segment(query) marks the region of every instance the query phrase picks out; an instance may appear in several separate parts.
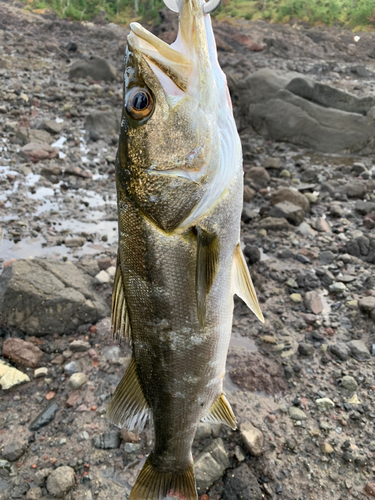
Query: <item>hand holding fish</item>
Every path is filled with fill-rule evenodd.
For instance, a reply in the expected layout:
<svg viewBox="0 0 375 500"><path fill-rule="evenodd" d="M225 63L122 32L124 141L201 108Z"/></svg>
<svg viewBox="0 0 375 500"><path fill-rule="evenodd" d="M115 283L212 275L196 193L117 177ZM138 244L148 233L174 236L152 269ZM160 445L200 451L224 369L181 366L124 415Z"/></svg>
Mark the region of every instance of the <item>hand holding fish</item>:
<svg viewBox="0 0 375 500"><path fill-rule="evenodd" d="M209 12L219 4L218 0L165 0L166 5L180 12L179 35L170 47L137 23L132 23L127 48L124 88L124 105L116 170L119 222L119 253L113 294L112 317L114 333L132 341L132 360L113 396L108 409L109 420L120 427L140 432L150 416L155 430L155 445L144 466L131 493L130 500L197 499L191 447L199 421L222 422L236 429L236 419L223 391L223 381L232 325L234 293L240 296L262 322L263 318L240 244L240 223L243 187L242 153L225 76L219 65Z"/></svg>

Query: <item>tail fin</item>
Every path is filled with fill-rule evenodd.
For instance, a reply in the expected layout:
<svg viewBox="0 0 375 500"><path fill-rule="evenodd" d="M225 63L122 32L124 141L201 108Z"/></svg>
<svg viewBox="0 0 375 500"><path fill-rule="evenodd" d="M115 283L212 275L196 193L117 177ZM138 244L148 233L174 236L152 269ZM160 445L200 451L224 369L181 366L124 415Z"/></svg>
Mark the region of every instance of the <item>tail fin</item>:
<svg viewBox="0 0 375 500"><path fill-rule="evenodd" d="M131 492L129 500L197 500L197 495L194 475L193 464L183 472L159 472L152 464L150 459L151 454L147 459L144 465Z"/></svg>

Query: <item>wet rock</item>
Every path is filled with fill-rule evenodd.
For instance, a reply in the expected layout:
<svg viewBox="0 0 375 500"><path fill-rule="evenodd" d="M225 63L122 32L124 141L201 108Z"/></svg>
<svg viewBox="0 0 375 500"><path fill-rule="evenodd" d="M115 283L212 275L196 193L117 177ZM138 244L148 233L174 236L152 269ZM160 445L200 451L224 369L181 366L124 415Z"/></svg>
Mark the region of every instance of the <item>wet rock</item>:
<svg viewBox="0 0 375 500"><path fill-rule="evenodd" d="M112 111L96 111L87 115L84 126L87 133L95 132L98 136L105 139L109 137L114 135L118 135L120 128L120 121L119 117L116 112Z"/></svg>
<svg viewBox="0 0 375 500"><path fill-rule="evenodd" d="M314 349L313 345L305 343L300 343L298 346L298 351L300 355L307 357L311 357L314 353Z"/></svg>
<svg viewBox="0 0 375 500"><path fill-rule="evenodd" d="M282 188L271 194L270 200L271 205L276 205L283 202L288 202L298 206L302 208L305 213L309 212L310 208L309 202L303 194L296 190L289 188Z"/></svg>
<svg viewBox="0 0 375 500"><path fill-rule="evenodd" d="M331 409L335 406L334 402L331 399L327 398L320 398L315 401L315 402L319 410L319 411L323 412Z"/></svg>
<svg viewBox="0 0 375 500"><path fill-rule="evenodd" d="M40 364L44 357L44 352L40 350L37 346L29 342L24 341L18 338L10 338L4 341L2 352L3 357L11 359L16 362L28 367L33 368L37 368Z"/></svg>
<svg viewBox="0 0 375 500"><path fill-rule="evenodd" d="M54 402L53 402L38 415L30 425L29 428L32 431L37 431L41 428L47 425L54 420L56 414L60 409L58 405Z"/></svg>
<svg viewBox="0 0 375 500"><path fill-rule="evenodd" d="M353 392L358 388L358 384L354 378L355 377L349 376L344 376L341 380L341 386L347 390Z"/></svg>
<svg viewBox="0 0 375 500"><path fill-rule="evenodd" d="M76 362L75 361L71 361L64 366L64 371L68 376L72 376L74 374L78 372L78 366Z"/></svg>
<svg viewBox="0 0 375 500"><path fill-rule="evenodd" d="M69 386L74 390L78 389L82 386L87 382L87 378L85 374L83 373L77 372L79 373L74 373L72 374L69 380Z"/></svg>
<svg viewBox="0 0 375 500"><path fill-rule="evenodd" d="M262 431L252 425L251 422L244 422L241 426L241 435L244 443L249 452L254 456L259 456L263 453L264 449L264 436Z"/></svg>
<svg viewBox="0 0 375 500"><path fill-rule="evenodd" d="M288 410L290 418L293 420L298 421L303 421L307 419L307 417L305 413L300 409L294 406L290 406Z"/></svg>
<svg viewBox="0 0 375 500"><path fill-rule="evenodd" d="M7 322L8 326L14 326L31 335L41 336L52 332L60 334L68 333L81 324L94 323L108 314L108 307L94 290L92 278L72 264L41 259L19 260L13 262L5 268L0 278L0 307L3 317Z"/></svg>
<svg viewBox="0 0 375 500"><path fill-rule="evenodd" d="M20 151L20 155L30 162L35 163L45 160L55 158L58 154L58 149L52 147L47 144L29 143L22 147Z"/></svg>
<svg viewBox="0 0 375 500"><path fill-rule="evenodd" d="M197 487L199 495L207 489L218 479L222 476L226 468L230 467L230 463L224 447L223 441L219 438L214 440L211 444L202 451L195 460L194 464L194 468Z"/></svg>
<svg viewBox="0 0 375 500"><path fill-rule="evenodd" d="M348 345L343 342L338 342L335 344L330 346L330 351L341 360L345 361L349 358L351 351Z"/></svg>
<svg viewBox="0 0 375 500"><path fill-rule="evenodd" d="M355 358L359 361L365 361L372 358L371 357L370 353L363 341L359 340L352 340L347 344L350 349L352 356Z"/></svg>
<svg viewBox="0 0 375 500"><path fill-rule="evenodd" d="M269 213L270 217L283 218L287 219L291 224L296 225L300 225L303 220L305 215L303 210L298 206L294 204L286 201L275 204L272 208Z"/></svg>
<svg viewBox="0 0 375 500"><path fill-rule="evenodd" d="M16 461L25 453L26 449L26 447L24 443L17 441L15 441L5 446L2 453L2 457L10 462L12 462Z"/></svg>
<svg viewBox="0 0 375 500"><path fill-rule="evenodd" d="M237 468L228 472L224 480L224 489L222 495L223 500L262 500L264 496L261 491L256 476L254 475L246 464L242 464Z"/></svg>
<svg viewBox="0 0 375 500"><path fill-rule="evenodd" d="M69 71L69 79L75 79L91 77L94 81L112 81L117 79L117 72L115 68L106 60L99 57L92 57L91 59L85 60L79 60L75 62L70 66Z"/></svg>
<svg viewBox="0 0 375 500"><path fill-rule="evenodd" d="M265 229L266 231L271 230L275 231L290 230L292 226L289 225L288 221L282 218L266 217L266 218L262 220L259 224L258 228L261 229Z"/></svg>
<svg viewBox="0 0 375 500"><path fill-rule="evenodd" d="M315 314L319 314L323 309L323 304L319 293L313 290L314 291L310 291L306 292L304 300L304 304L307 309L311 311Z"/></svg>
<svg viewBox="0 0 375 500"><path fill-rule="evenodd" d="M95 448L102 449L114 449L119 447L121 442L121 435L119 431L115 430L116 431L111 431L100 435L93 438L93 444Z"/></svg>
<svg viewBox="0 0 375 500"><path fill-rule="evenodd" d="M269 185L270 181L270 177L268 173L265 168L261 167L254 167L247 171L245 175L245 179L250 179L258 190L264 188L265 188Z"/></svg>
<svg viewBox="0 0 375 500"><path fill-rule="evenodd" d="M74 469L68 466L61 466L56 469L48 476L47 483L47 489L50 494L56 498L60 498L67 494L75 485L75 474Z"/></svg>
<svg viewBox="0 0 375 500"><path fill-rule="evenodd" d="M27 375L13 367L11 367L5 363L0 360L0 384L3 390L8 390L20 384L31 381Z"/></svg>

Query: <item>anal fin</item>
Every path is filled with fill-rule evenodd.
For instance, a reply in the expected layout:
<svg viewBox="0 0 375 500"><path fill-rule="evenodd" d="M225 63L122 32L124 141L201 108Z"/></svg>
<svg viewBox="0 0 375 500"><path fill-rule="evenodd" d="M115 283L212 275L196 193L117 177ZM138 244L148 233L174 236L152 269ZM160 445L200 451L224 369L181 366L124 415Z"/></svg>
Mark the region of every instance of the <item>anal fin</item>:
<svg viewBox="0 0 375 500"><path fill-rule="evenodd" d="M240 244L238 244L234 252L233 265L235 288L235 292L246 304L257 317L260 321L264 323L264 318L258 302L254 286L250 275L249 270L241 249Z"/></svg>
<svg viewBox="0 0 375 500"><path fill-rule="evenodd" d="M115 425L122 428L140 433L143 429L149 416L149 409L137 376L135 361L133 357L121 381L117 387L112 397L107 410L107 414L110 421Z"/></svg>
<svg viewBox="0 0 375 500"><path fill-rule="evenodd" d="M226 398L224 392L216 401L212 406L209 413L202 419L203 422L220 423L227 425L234 430L238 429L235 416L229 402Z"/></svg>
<svg viewBox="0 0 375 500"><path fill-rule="evenodd" d="M205 322L206 310L206 304L207 296L211 289L217 273L219 261L219 239L215 234L211 234L199 227L197 227L197 251L196 274L197 314L200 326L203 327Z"/></svg>
<svg viewBox="0 0 375 500"><path fill-rule="evenodd" d="M129 341L131 340L131 330L129 316L126 301L121 270L120 259L118 258L113 288L111 316L112 328L113 334L115 338L122 338Z"/></svg>
<svg viewBox="0 0 375 500"><path fill-rule="evenodd" d="M192 463L186 470L180 471L175 470L167 471L160 470L153 465L153 453L151 453L147 459L143 467L131 492L129 500L193 500L197 500L197 494L195 484L194 472Z"/></svg>

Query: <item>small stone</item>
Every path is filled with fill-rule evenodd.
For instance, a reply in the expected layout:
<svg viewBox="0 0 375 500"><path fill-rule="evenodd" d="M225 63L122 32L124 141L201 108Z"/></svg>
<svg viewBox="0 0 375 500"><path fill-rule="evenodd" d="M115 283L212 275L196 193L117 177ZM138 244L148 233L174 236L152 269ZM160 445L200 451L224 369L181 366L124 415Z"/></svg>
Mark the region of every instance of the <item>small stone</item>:
<svg viewBox="0 0 375 500"><path fill-rule="evenodd" d="M125 443L124 448L125 453L129 454L133 454L140 453L140 452L142 449L142 444L138 443Z"/></svg>
<svg viewBox="0 0 375 500"><path fill-rule="evenodd" d="M17 338L8 338L4 343L2 349L2 353L3 357L11 359L16 362L28 367L33 368L37 368L40 364L44 357L44 352L30 342L27 342L21 339Z"/></svg>
<svg viewBox="0 0 375 500"><path fill-rule="evenodd" d="M370 482L366 484L365 489L364 489L366 493L374 497L375 497L375 484Z"/></svg>
<svg viewBox="0 0 375 500"><path fill-rule="evenodd" d="M45 482L49 475L51 471L48 469L42 469L37 471L34 477L34 484L39 487L43 487L45 483Z"/></svg>
<svg viewBox="0 0 375 500"><path fill-rule="evenodd" d="M245 247L244 251L244 255L248 258L248 262L250 266L260 261L261 257L261 253L258 247L254 245L247 244Z"/></svg>
<svg viewBox="0 0 375 500"><path fill-rule="evenodd" d="M76 362L75 361L71 361L64 366L64 371L68 376L72 376L73 374L78 372L78 366Z"/></svg>
<svg viewBox="0 0 375 500"><path fill-rule="evenodd" d="M26 448L25 444L17 441L11 443L4 447L2 454L2 457L6 460L10 462L14 462L18 460L25 452Z"/></svg>
<svg viewBox="0 0 375 500"><path fill-rule="evenodd" d="M95 448L102 449L114 449L119 447L121 442L121 436L119 431L115 430L116 431L111 431L100 435L93 438L93 444Z"/></svg>
<svg viewBox="0 0 375 500"><path fill-rule="evenodd" d="M65 246L67 246L69 248L75 248L80 247L84 245L86 241L86 239L82 237L76 237L72 238L67 238L64 240Z"/></svg>
<svg viewBox="0 0 375 500"><path fill-rule="evenodd" d="M333 293L341 293L346 290L347 290L347 288L345 284L341 282L336 282L329 286L329 291Z"/></svg>
<svg viewBox="0 0 375 500"><path fill-rule="evenodd" d="M58 149L50 146L47 144L33 143L29 143L22 147L19 153L22 157L31 162L36 163L40 161L55 158L58 154Z"/></svg>
<svg viewBox="0 0 375 500"><path fill-rule="evenodd" d="M204 439L211 438L212 431L210 423L202 422L200 422L197 427L195 438L195 439L199 441Z"/></svg>
<svg viewBox="0 0 375 500"><path fill-rule="evenodd" d="M310 357L313 356L314 352L314 348L313 345L305 343L300 343L298 346L298 350L299 354L306 357Z"/></svg>
<svg viewBox="0 0 375 500"><path fill-rule="evenodd" d="M291 176L290 172L288 170L284 169L282 171L281 169L280 175L279 173L280 178L290 178Z"/></svg>
<svg viewBox="0 0 375 500"><path fill-rule="evenodd" d="M335 404L331 399L327 398L319 398L321 399L317 399L315 402L318 407L319 411L323 412L332 409L335 405Z"/></svg>
<svg viewBox="0 0 375 500"><path fill-rule="evenodd" d="M40 367L42 368L37 368L34 372L34 378L39 378L46 377L48 374L48 368L44 367Z"/></svg>
<svg viewBox="0 0 375 500"><path fill-rule="evenodd" d="M318 196L316 194L307 192L303 194L306 197L310 204L315 204L318 200Z"/></svg>
<svg viewBox="0 0 375 500"><path fill-rule="evenodd" d="M263 453L264 445L264 437L262 431L252 425L251 422L246 422L241 425L241 435L244 443L249 452L254 456L259 456Z"/></svg>
<svg viewBox="0 0 375 500"><path fill-rule="evenodd" d="M304 303L305 307L313 313L315 314L319 314L323 309L323 304L319 293L315 291L309 291L305 293Z"/></svg>
<svg viewBox="0 0 375 500"><path fill-rule="evenodd" d="M365 361L372 358L369 351L365 344L360 340L354 340L349 342L347 344L351 351L353 357L357 359L359 361Z"/></svg>
<svg viewBox="0 0 375 500"><path fill-rule="evenodd" d="M281 166L281 159L279 158L267 158L263 161L262 166L263 168L268 169L279 169Z"/></svg>
<svg viewBox="0 0 375 500"><path fill-rule="evenodd" d="M102 270L95 276L95 281L99 284L103 284L110 283L111 280L109 275L106 271Z"/></svg>
<svg viewBox="0 0 375 500"><path fill-rule="evenodd" d="M297 226L301 224L304 218L305 214L303 210L300 206L294 204L288 201L284 201L276 204L272 207L269 213L270 217L280 218L284 218L288 220L288 222Z"/></svg>
<svg viewBox="0 0 375 500"><path fill-rule="evenodd" d="M331 264L335 259L336 257L336 255L332 252L328 250L329 251L326 251L320 252L319 256L319 260L322 264L327 265Z"/></svg>
<svg viewBox="0 0 375 500"><path fill-rule="evenodd" d="M225 450L223 440L219 438L212 441L198 456L195 461L194 466L195 473L198 492L201 494L208 488L218 479L221 477L226 468L230 467L229 459Z"/></svg>
<svg viewBox="0 0 375 500"><path fill-rule="evenodd" d="M62 466L52 471L47 480L47 489L49 493L58 498L64 496L70 490L74 487L75 483L75 474L74 469L68 466Z"/></svg>
<svg viewBox="0 0 375 500"><path fill-rule="evenodd" d="M288 412L291 419L297 421L303 421L307 419L307 417L305 413L300 409L294 406L290 406L292 407L289 407Z"/></svg>
<svg viewBox="0 0 375 500"><path fill-rule="evenodd" d="M40 487L36 487L29 489L29 490L26 495L26 500L37 500L41 499L43 495L42 490Z"/></svg>
<svg viewBox="0 0 375 500"><path fill-rule="evenodd" d="M82 402L82 398L79 392L80 391L73 391L69 396L65 403L66 407L70 408L75 407Z"/></svg>
<svg viewBox="0 0 375 500"><path fill-rule="evenodd" d="M251 187L246 185L244 186L243 195L243 200L245 203L249 203L253 199L256 194L256 191L251 188L249 188Z"/></svg>
<svg viewBox="0 0 375 500"><path fill-rule="evenodd" d="M70 387L75 390L76 389L78 389L82 386L87 382L87 378L85 374L80 372L76 373L75 373L70 377L69 382Z"/></svg>
<svg viewBox="0 0 375 500"><path fill-rule="evenodd" d="M58 405L54 402L53 402L38 415L30 425L29 429L34 432L39 430L42 427L47 425L54 420L56 414L60 409Z"/></svg>
<svg viewBox="0 0 375 500"><path fill-rule="evenodd" d="M315 230L306 222L302 222L298 227L296 230L296 232L304 236L314 236L317 234Z"/></svg>
<svg viewBox="0 0 375 500"><path fill-rule="evenodd" d="M246 458L246 455L244 451L241 446L237 445L236 444L234 451L234 453L236 457L239 462L243 462Z"/></svg>
<svg viewBox="0 0 375 500"><path fill-rule="evenodd" d="M334 450L332 446L328 443L323 443L320 445L320 449L323 454L330 454L334 453Z"/></svg>
<svg viewBox="0 0 375 500"><path fill-rule="evenodd" d="M353 392L357 390L358 386L358 384L354 378L355 377L349 376L345 376L341 379L341 383L342 387L343 387L349 391Z"/></svg>
<svg viewBox="0 0 375 500"><path fill-rule="evenodd" d="M84 340L75 340L69 344L69 347L71 351L76 352L83 352L87 351L91 348L90 343Z"/></svg>
<svg viewBox="0 0 375 500"><path fill-rule="evenodd" d="M372 315L375 311L375 296L370 296L362 298L358 302L358 306L360 310L368 314Z"/></svg>
<svg viewBox="0 0 375 500"><path fill-rule="evenodd" d="M341 360L345 361L349 358L351 351L348 345L342 342L338 342L335 344L330 346L330 351Z"/></svg>
<svg viewBox="0 0 375 500"><path fill-rule="evenodd" d="M262 342L272 344L277 344L277 338L275 336L271 335L265 335L261 337Z"/></svg>
<svg viewBox="0 0 375 500"><path fill-rule="evenodd" d="M305 213L309 212L310 206L308 201L305 196L298 191L294 189L288 188L282 188L272 193L270 200L271 205L275 205L279 203L287 201L302 208Z"/></svg>
<svg viewBox="0 0 375 500"><path fill-rule="evenodd" d="M30 378L25 374L19 370L8 365L4 363L0 359L0 384L3 390L8 390L21 383L30 382Z"/></svg>
<svg viewBox="0 0 375 500"><path fill-rule="evenodd" d="M258 190L264 188L265 188L269 185L270 181L270 177L267 171L262 167L253 167L245 173L245 179L250 179Z"/></svg>
<svg viewBox="0 0 375 500"><path fill-rule="evenodd" d="M296 303L300 303L302 302L302 298L301 294L297 293L294 293L290 295L290 298L292 302Z"/></svg>

